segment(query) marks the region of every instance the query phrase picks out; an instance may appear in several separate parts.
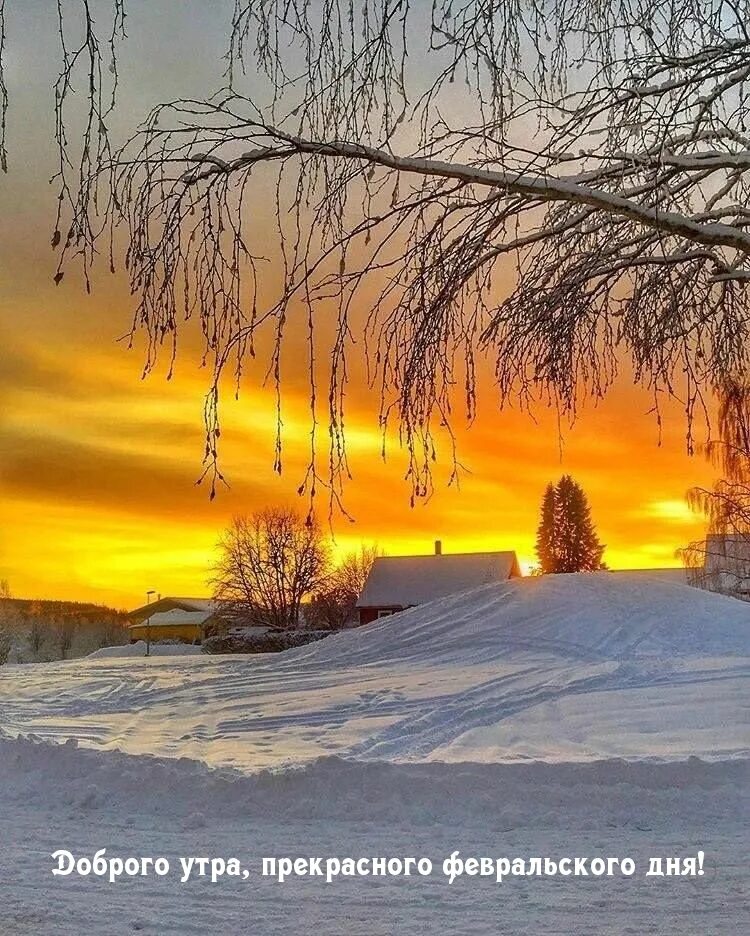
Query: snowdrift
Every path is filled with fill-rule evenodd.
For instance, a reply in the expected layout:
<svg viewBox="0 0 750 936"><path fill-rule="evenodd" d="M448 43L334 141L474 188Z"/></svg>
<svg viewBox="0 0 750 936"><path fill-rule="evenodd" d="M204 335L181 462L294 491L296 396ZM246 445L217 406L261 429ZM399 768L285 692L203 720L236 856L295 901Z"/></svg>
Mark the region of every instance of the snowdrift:
<svg viewBox="0 0 750 936"><path fill-rule="evenodd" d="M750 605L680 585L623 574L601 573L517 580L456 595L283 654L255 657L179 657L91 659L72 663L6 668L0 686L4 728L14 734L33 733L51 741L76 738L87 747L188 758L245 771L306 763L327 756L364 761L486 763L633 761L684 761L693 756L712 761L748 758L750 743L746 727L750 687Z"/></svg>
<svg viewBox="0 0 750 936"><path fill-rule="evenodd" d="M101 648L87 655L86 659L90 660L97 659L114 658L145 657L147 645L145 641L136 641L135 643ZM201 647L184 644L168 644L152 643L150 652L150 656L174 656L197 655L202 652Z"/></svg>
<svg viewBox="0 0 750 936"><path fill-rule="evenodd" d="M342 635L312 650L309 659L334 665L354 663L361 665L404 661L464 664L508 659L509 654L528 651L577 660L631 660L649 658L675 659L691 656L750 655L750 604L679 584L622 573L603 573L532 577L484 587L429 603Z"/></svg>
<svg viewBox="0 0 750 936"><path fill-rule="evenodd" d="M229 768L210 768L197 761L81 749L74 741L49 745L33 737L12 739L0 733L0 786L4 798L52 811L71 810L88 814L155 816L181 821L196 829L220 820L241 819L246 822L311 820L484 826L489 820L506 829L520 827L562 828L602 826L604 820L622 826L673 823L678 808L709 821L712 810L745 815L750 807L750 764L746 761L707 763L695 758L675 763L600 761L583 764L413 764L367 763L326 756L306 765L258 771L251 775ZM613 808L613 789L618 793Z"/></svg>
<svg viewBox="0 0 750 936"><path fill-rule="evenodd" d="M402 764L323 757L308 764L248 773L175 757L141 756L3 736L0 731L0 812L3 834L0 933L66 936L105 932L110 936L144 933L174 936L259 933L276 936L310 930L332 936L392 936L396 933L579 933L595 931L603 934L658 933L662 936L701 936L747 932L746 816L750 815L750 761L703 762L697 759L666 763L611 760L577 764ZM449 885L440 864L457 849L463 857L550 858L628 856L636 863L635 877L506 876L502 883L465 875ZM263 856L372 857L429 856L435 865L431 876L338 877L329 884L320 878L288 876L282 887L274 876L262 876ZM89 859L106 847L106 857L164 856L175 870L167 876L121 877L114 886L98 877L50 876L51 855L61 847ZM181 882L180 856L237 856L250 871L249 880L225 877L214 884L202 876ZM652 856L693 855L702 849L708 870L703 878L645 878Z"/></svg>

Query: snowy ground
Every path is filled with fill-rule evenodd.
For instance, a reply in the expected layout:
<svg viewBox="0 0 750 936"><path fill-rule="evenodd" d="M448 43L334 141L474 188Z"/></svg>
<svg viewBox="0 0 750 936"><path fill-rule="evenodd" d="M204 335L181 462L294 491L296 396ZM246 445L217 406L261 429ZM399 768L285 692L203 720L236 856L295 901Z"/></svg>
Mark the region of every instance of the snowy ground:
<svg viewBox="0 0 750 936"><path fill-rule="evenodd" d="M199 656L81 660L68 663L3 668L0 683L0 933L292 934L315 926L323 934L460 933L732 933L750 930L746 906L750 672L750 606L667 583L600 575L524 581L477 590L284 654L248 658ZM108 882L52 875L50 853L59 847L89 857L102 846L114 855L236 855L250 868L249 880L181 883L176 876ZM467 856L631 856L639 869L632 878L466 879L448 884L438 865L456 848ZM269 856L424 855L435 860L435 872L427 878L291 879L282 884L260 876L260 857ZM704 877L645 877L649 856L695 855L705 850ZM79 746L47 743L76 737Z"/></svg>
<svg viewBox="0 0 750 936"><path fill-rule="evenodd" d="M135 642L122 645L103 647L87 655L87 660L145 657L148 649L146 641L139 640ZM178 643L162 643L154 642L151 646L148 656L181 656L198 655L202 653L200 646Z"/></svg>

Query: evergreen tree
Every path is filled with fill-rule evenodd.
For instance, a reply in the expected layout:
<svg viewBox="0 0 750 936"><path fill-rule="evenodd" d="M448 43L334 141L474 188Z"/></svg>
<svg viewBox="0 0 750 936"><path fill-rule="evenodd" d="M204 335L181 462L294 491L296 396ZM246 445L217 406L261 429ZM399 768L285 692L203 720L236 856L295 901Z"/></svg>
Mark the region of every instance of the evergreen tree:
<svg viewBox="0 0 750 936"><path fill-rule="evenodd" d="M542 500L540 522L537 530L536 551L539 562L539 571L543 574L556 571L556 557L554 551L555 515L556 506L555 487L551 482L547 486Z"/></svg>
<svg viewBox="0 0 750 936"><path fill-rule="evenodd" d="M600 543L591 517L589 505L584 490L568 475L564 475L555 486L549 485L546 489L541 508L541 518L537 534L537 553L542 573L571 573L601 569L604 546Z"/></svg>

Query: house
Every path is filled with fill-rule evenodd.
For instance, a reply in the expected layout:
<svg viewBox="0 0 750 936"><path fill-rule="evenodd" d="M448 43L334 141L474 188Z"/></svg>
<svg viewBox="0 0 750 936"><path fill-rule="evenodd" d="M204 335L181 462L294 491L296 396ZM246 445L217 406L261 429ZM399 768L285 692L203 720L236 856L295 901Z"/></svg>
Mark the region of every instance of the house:
<svg viewBox="0 0 750 936"><path fill-rule="evenodd" d="M359 623L363 624L436 599L490 583L504 581L522 575L515 551L443 554L440 541L435 541L435 554L424 556L381 557L375 559L357 604Z"/></svg>
<svg viewBox="0 0 750 936"><path fill-rule="evenodd" d="M750 599L750 535L735 534L708 534L702 552L702 564L689 570L691 583L703 588L744 599Z"/></svg>
<svg viewBox="0 0 750 936"><path fill-rule="evenodd" d="M216 612L214 602L209 599L166 597L138 608L127 614L132 623L128 627L131 643L141 640L177 640L187 643L201 643L206 635L206 629L216 621Z"/></svg>

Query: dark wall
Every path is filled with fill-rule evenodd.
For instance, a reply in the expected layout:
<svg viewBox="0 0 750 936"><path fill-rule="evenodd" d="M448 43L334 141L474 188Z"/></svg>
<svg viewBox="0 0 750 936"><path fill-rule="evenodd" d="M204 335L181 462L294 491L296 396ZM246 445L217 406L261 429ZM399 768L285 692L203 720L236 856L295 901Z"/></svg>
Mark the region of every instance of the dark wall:
<svg viewBox="0 0 750 936"><path fill-rule="evenodd" d="M362 625L368 624L378 619L378 612L381 610L388 610L394 613L404 609L400 607L388 606L383 607L363 608L359 609L359 624Z"/></svg>

